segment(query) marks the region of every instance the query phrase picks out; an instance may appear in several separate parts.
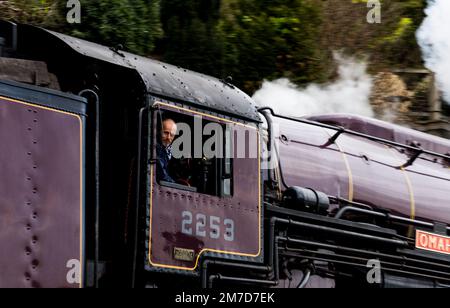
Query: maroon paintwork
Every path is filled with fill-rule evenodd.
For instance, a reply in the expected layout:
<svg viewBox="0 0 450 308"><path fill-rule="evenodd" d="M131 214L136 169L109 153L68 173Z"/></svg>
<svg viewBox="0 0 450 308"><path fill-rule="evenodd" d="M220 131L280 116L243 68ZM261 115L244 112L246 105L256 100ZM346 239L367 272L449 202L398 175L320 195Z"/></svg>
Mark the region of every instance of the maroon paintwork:
<svg viewBox="0 0 450 308"><path fill-rule="evenodd" d="M81 170L82 122L78 116L6 99L0 98L0 253L0 287L80 287L79 283L72 281L74 277L79 276L81 269L79 265L81 252L81 211L82 193Z"/></svg>
<svg viewBox="0 0 450 308"><path fill-rule="evenodd" d="M158 185L153 167L151 173L153 177L150 211L151 219L149 262L151 266L179 269L194 270L197 266L199 254L203 250L253 257L260 255L260 209L259 166L257 158L247 159L238 158L233 160L234 193L232 197L223 198L175 189ZM174 255L174 248L186 249L195 251L195 258L191 261L175 260ZM192 224L187 225L194 230L192 235L182 234L183 211L190 211L193 216ZM220 218L220 233L218 239L213 239L210 235L210 219L213 216ZM197 214L207 215L206 226L200 228L206 232L206 237L195 236L196 228ZM234 221L234 241L227 241L223 238L226 229L224 223L224 219L230 219ZM258 138L256 129L248 129L240 125L232 125L234 130L245 130L250 132L250 138ZM203 116L206 118L224 124L225 122ZM194 114L187 112L182 112L186 114Z"/></svg>
<svg viewBox="0 0 450 308"><path fill-rule="evenodd" d="M342 134L333 145L323 148L322 147L336 131L277 118L273 118L274 123L279 126L279 136L276 136L279 147L281 164L286 181L289 186L299 186L313 188L331 195L365 203L409 217L438 222L450 223L450 170L447 163L440 158L433 162L434 157L423 155L411 166L403 170L397 168L408 161L411 154L367 139L346 134ZM372 135L406 144L407 141L420 141L424 148L445 154L450 148L450 141L390 124L360 117L339 115L313 118L330 124L334 124ZM287 138L279 138L283 135Z"/></svg>

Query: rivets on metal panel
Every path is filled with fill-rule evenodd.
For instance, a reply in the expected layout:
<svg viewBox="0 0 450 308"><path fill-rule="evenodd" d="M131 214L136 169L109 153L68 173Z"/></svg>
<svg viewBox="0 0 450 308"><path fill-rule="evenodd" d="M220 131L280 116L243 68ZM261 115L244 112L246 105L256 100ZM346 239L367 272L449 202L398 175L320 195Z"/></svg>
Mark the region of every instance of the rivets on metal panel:
<svg viewBox="0 0 450 308"><path fill-rule="evenodd" d="M39 261L38 260L34 260L31 262L31 266L33 270L36 270L39 265Z"/></svg>

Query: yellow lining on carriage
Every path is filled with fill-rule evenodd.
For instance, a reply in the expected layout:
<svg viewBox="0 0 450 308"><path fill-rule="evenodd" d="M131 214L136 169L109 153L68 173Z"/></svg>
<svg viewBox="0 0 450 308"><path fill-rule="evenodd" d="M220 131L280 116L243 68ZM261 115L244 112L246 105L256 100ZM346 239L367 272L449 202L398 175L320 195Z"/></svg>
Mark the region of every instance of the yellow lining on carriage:
<svg viewBox="0 0 450 308"><path fill-rule="evenodd" d="M410 217L413 221L414 220L416 215L416 208L414 191L412 183L407 171L404 167L400 168L400 169L404 175L408 188L409 195L410 199ZM391 148L387 146L385 146L392 154L394 158L399 160L399 164L400 164L404 163L398 157L396 152ZM414 230L413 226L410 226L408 232L408 237L413 237L414 231Z"/></svg>
<svg viewBox="0 0 450 308"><path fill-rule="evenodd" d="M343 157L344 163L346 167L348 175L349 186L348 191L348 200L353 203L354 195L354 184L352 170L346 154L342 147L339 144L337 139L334 143L337 147L341 153ZM328 137L332 138L332 136L328 131L324 131L330 136Z"/></svg>
<svg viewBox="0 0 450 308"><path fill-rule="evenodd" d="M219 120L245 127L255 129L258 136L258 207L258 252L255 254L249 254L234 252L210 249L206 248L200 251L197 256L194 267L190 268L177 266L153 263L151 260L152 254L151 255L152 241L152 235L153 203L153 180L154 166L151 164L150 171L150 221L149 244L148 258L150 265L156 267L190 271L194 271L198 266L199 260L202 254L208 251L210 252L227 254L248 257L258 257L261 253L261 183L261 175L260 152L260 134L257 128L252 126L247 125L219 117L176 106L160 102L156 102L155 105L161 105L170 108L181 110L213 119Z"/></svg>
<svg viewBox="0 0 450 308"><path fill-rule="evenodd" d="M78 120L79 125L80 129L80 275L80 279L79 288L83 288L83 256L84 252L83 247L83 217L82 219L83 211L83 167L82 167L84 163L83 158L83 129L82 120L80 116L75 114L47 107L21 101L1 96L0 95L0 100L12 103L16 103L27 106L44 110L58 113L74 117Z"/></svg>
<svg viewBox="0 0 450 308"><path fill-rule="evenodd" d="M164 106L169 108L173 108L178 110L182 110L187 112L199 115L213 119L222 121L230 123L252 129L257 130L257 128L253 126L244 124L216 116L215 116L200 112L185 108L165 103L159 102L157 102L153 105L159 105Z"/></svg>

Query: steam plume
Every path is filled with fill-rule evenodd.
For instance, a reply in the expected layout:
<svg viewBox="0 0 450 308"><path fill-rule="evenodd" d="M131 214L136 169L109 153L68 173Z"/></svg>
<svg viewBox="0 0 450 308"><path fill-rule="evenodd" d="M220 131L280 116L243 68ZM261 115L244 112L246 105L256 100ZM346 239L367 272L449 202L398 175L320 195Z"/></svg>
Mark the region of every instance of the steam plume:
<svg viewBox="0 0 450 308"><path fill-rule="evenodd" d="M320 85L314 84L310 85L305 88L299 88L287 79L279 79L271 82L265 81L261 89L254 94L253 98L259 105L272 107L277 112L285 115L301 117L301 116L330 113L350 113L368 116L373 116L374 114L369 102L372 86L372 78L366 73L367 63L363 62L336 54L335 58L339 65L338 72L339 76L336 82L326 85Z"/></svg>
<svg viewBox="0 0 450 308"><path fill-rule="evenodd" d="M428 0L428 6L425 12L427 16L417 33L417 38L422 50L424 60L427 68L436 73L436 77L439 89L443 92L445 100L450 103L450 0Z"/></svg>

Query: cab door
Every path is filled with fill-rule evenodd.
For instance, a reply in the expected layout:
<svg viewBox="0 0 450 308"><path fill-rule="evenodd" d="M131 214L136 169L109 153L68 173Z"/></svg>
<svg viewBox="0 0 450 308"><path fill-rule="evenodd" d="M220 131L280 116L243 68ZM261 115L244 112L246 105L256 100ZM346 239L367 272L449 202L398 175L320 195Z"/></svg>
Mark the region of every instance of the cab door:
<svg viewBox="0 0 450 308"><path fill-rule="evenodd" d="M200 257L206 254L218 257L235 258L255 258L261 256L262 245L261 240L261 187L259 157L259 134L257 125L237 121L214 114L185 108L168 103L157 102L153 119L153 147L152 152L156 157L156 162L150 165L150 179L148 213L149 226L147 243L148 251L147 269L171 269L193 271L198 267ZM170 165L167 170L173 182L169 182L158 179L157 152L154 148L159 143L161 125L167 118L177 123L177 136L172 144Z"/></svg>

